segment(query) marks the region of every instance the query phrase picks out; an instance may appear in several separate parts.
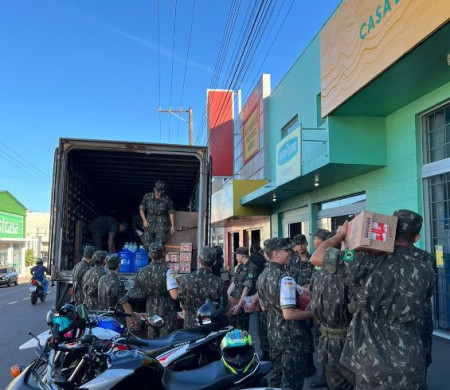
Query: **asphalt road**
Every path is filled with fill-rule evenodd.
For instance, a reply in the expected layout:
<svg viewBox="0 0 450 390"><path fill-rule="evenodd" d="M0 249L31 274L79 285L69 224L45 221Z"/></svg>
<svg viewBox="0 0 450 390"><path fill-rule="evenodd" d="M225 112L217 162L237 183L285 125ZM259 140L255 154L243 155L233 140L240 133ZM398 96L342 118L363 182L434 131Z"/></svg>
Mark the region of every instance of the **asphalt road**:
<svg viewBox="0 0 450 390"><path fill-rule="evenodd" d="M33 333L38 334L46 330L47 326L45 320L47 311L54 306L55 300L55 293L51 287L46 300L43 304L39 299L37 305L32 305L28 293L29 283L22 283L17 286L7 287L0 287L0 389L4 389L11 380L10 369L11 366L18 363L27 364L33 360L35 355L33 350L26 350L22 351L18 349L20 345L30 339L28 332L33 330Z"/></svg>

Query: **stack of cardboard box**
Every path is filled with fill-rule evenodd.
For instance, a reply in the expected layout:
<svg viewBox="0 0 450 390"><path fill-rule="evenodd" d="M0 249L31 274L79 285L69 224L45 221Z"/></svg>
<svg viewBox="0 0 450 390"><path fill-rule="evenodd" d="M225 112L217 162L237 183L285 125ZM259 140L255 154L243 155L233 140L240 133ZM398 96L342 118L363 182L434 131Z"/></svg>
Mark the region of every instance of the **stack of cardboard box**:
<svg viewBox="0 0 450 390"><path fill-rule="evenodd" d="M166 254L165 258L166 262L168 268L174 269L176 273L191 273L192 255L192 243L181 243L180 246L166 245ZM179 249L179 251L175 252L174 249Z"/></svg>
<svg viewBox="0 0 450 390"><path fill-rule="evenodd" d="M192 243L181 243L180 248L180 273L190 273L191 271L192 257Z"/></svg>

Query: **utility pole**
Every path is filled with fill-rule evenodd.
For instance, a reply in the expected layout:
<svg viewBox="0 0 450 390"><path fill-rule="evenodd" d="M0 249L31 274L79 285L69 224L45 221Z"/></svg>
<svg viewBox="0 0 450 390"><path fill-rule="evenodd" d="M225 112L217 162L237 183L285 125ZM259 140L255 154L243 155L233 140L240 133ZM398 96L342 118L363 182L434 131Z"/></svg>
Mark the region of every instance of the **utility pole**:
<svg viewBox="0 0 450 390"><path fill-rule="evenodd" d="M185 122L187 121L182 117L176 114L181 113L188 113L189 115L188 119L189 123L189 145L193 145L193 111L191 107L188 108L188 110L184 110L180 108L179 110L174 110L171 108L167 109L169 110L164 110L159 107L158 110L159 113L169 113L173 115L179 119Z"/></svg>

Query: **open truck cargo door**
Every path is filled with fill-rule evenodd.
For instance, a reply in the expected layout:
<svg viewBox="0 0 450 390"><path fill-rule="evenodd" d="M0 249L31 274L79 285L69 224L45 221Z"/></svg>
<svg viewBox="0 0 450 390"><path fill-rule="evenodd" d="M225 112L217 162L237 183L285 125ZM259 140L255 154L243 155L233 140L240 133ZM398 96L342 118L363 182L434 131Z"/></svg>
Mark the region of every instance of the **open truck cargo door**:
<svg viewBox="0 0 450 390"><path fill-rule="evenodd" d="M92 220L101 216L112 216L117 222L126 221L132 226L140 221L138 209L144 195L152 190L157 179L165 182L167 195L172 199L179 221L175 220L176 233L170 236L166 244L176 247L180 245L179 239L191 239L193 244L192 269L196 268L196 250L209 242L210 200L210 175L208 149L204 147L96 140L70 139L60 139L55 155L52 193L50 258L52 270L52 279L58 282L57 295L57 307L70 299L73 266L81 260L84 245L93 243L89 225Z"/></svg>

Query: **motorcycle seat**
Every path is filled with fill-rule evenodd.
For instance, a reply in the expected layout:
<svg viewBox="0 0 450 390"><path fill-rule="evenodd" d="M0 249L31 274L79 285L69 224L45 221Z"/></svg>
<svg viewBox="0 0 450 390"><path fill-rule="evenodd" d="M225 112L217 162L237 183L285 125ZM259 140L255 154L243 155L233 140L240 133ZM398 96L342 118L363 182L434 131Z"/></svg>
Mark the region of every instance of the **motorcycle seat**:
<svg viewBox="0 0 450 390"><path fill-rule="evenodd" d="M162 380L163 388L174 390L195 390L218 389L227 388L233 385L233 383L246 374L232 374L228 371L220 360L219 360L197 369L184 371L174 371L167 369L164 372Z"/></svg>
<svg viewBox="0 0 450 390"><path fill-rule="evenodd" d="M186 344L191 341L194 341L201 338L205 336L204 330L197 328L192 329L180 330L175 331L164 337L157 338L153 339L144 339L136 337L133 338L140 346L141 351L150 356L155 357L168 350L176 346L181 345L184 343Z"/></svg>

